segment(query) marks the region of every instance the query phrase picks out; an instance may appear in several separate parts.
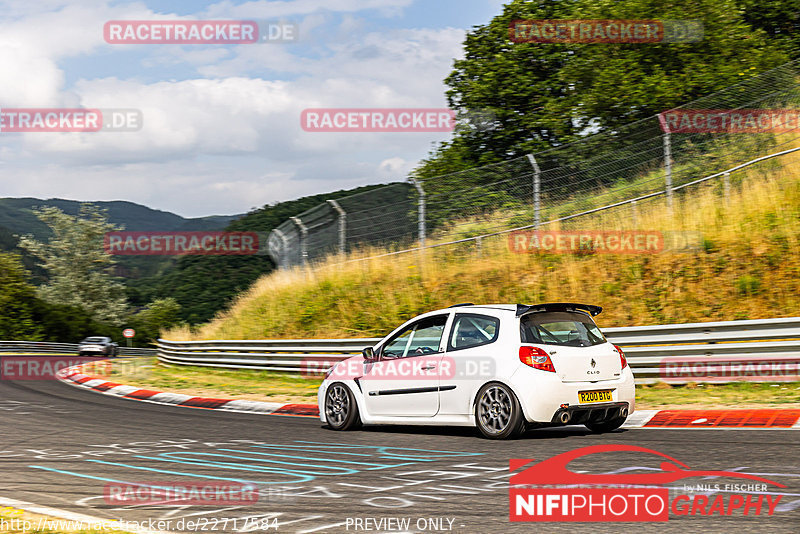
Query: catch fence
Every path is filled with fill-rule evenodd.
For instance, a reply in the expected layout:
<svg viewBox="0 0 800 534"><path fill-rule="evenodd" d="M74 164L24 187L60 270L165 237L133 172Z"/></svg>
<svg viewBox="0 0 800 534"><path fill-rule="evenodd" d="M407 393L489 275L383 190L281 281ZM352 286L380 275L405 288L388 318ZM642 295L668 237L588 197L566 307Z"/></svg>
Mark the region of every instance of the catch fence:
<svg viewBox="0 0 800 534"><path fill-rule="evenodd" d="M679 190L710 179L720 178L726 193L739 177L731 175L750 164L789 152L800 136L800 61L795 61L669 111L639 121L589 135L573 143L479 167L433 177L414 175L407 180L342 198L330 200L285 221L269 235L269 253L277 265L286 268L318 260L330 254L345 254L367 246L380 246L398 254L432 246L445 246L526 228L537 229L605 210L661 196L670 204ZM589 120L584 129L588 133L597 128Z"/></svg>

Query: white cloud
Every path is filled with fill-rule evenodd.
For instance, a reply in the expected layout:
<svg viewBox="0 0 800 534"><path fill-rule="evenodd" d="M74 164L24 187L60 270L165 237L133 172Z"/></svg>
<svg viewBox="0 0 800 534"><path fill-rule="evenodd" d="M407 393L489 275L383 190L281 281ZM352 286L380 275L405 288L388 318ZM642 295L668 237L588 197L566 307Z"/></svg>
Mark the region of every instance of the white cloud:
<svg viewBox="0 0 800 534"><path fill-rule="evenodd" d="M291 45L246 45L232 48L156 46L135 50L129 77L106 77L99 71L81 70L81 77L67 76L62 63L66 58L114 55L118 49L102 42L102 23L112 19L144 19L157 17L142 4L66 6L47 15L28 14L21 2L11 7L20 18L0 24L0 105L16 107L73 106L141 109L145 125L140 132L29 134L4 138L15 148L1 152L4 174L16 176L14 182L0 180L0 196L57 196L86 199L125 199L189 215L242 212L268 202L373 183L401 180L429 150L431 143L449 137L444 133L311 133L301 130L298 117L306 107L445 107L443 80L460 50L465 30L453 28L369 31L371 22L360 15L365 10L403 9L411 0L298 0L287 2L218 3L206 9L205 16L232 18L303 15L303 28L323 28L339 37L332 41L310 39L295 48ZM151 79L161 71L181 71L181 76ZM332 12L346 13L345 17L333 17Z"/></svg>
<svg viewBox="0 0 800 534"><path fill-rule="evenodd" d="M323 10L333 12L356 12L377 9L385 16L392 16L397 14L401 8L408 7L414 0L296 0L286 1L262 0L247 2L236 5L229 1L220 2L211 6L205 10L205 15L211 18L226 16L232 16L238 18L255 18L282 17L304 15Z"/></svg>

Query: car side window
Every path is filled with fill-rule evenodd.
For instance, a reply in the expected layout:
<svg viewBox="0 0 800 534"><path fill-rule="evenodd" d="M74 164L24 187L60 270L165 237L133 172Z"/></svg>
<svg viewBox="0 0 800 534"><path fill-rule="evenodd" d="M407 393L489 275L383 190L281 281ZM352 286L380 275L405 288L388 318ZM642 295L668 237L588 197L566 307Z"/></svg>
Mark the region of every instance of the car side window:
<svg viewBox="0 0 800 534"><path fill-rule="evenodd" d="M381 354L382 358L390 359L429 354L438 352L448 315L447 314L427 318L412 324L397 334L384 345Z"/></svg>
<svg viewBox="0 0 800 534"><path fill-rule="evenodd" d="M448 350L457 350L485 345L493 342L497 339L499 331L500 320L494 317L474 314L456 314L450 336L448 346Z"/></svg>

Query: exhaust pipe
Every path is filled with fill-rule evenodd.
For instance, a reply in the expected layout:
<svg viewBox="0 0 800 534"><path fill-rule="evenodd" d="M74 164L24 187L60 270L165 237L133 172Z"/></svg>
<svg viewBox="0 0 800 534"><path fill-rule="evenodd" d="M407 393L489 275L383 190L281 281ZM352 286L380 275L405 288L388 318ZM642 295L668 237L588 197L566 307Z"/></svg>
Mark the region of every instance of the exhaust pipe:
<svg viewBox="0 0 800 534"><path fill-rule="evenodd" d="M628 416L628 408L626 407L622 407L619 411L620 417L625 418Z"/></svg>
<svg viewBox="0 0 800 534"><path fill-rule="evenodd" d="M565 424L566 424L570 421L571 417L570 413L568 411L564 411L559 414L558 420L559 418L560 423Z"/></svg>

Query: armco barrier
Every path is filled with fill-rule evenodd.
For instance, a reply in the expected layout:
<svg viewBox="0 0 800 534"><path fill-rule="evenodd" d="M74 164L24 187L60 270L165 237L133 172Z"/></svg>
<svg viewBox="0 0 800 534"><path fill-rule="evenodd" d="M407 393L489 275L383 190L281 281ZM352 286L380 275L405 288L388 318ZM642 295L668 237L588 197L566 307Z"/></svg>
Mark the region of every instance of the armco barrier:
<svg viewBox="0 0 800 534"><path fill-rule="evenodd" d="M38 353L77 354L77 344L65 343L37 342L25 341L0 341L0 354L5 353ZM137 348L119 347L119 351L120 355L136 356L151 356L156 355L156 349L150 348Z"/></svg>
<svg viewBox="0 0 800 534"><path fill-rule="evenodd" d="M310 357L317 357L333 361L340 360L360 352L364 347L372 346L382 338L363 338L357 339L305 340L258 340L248 341L216 340L196 342L157 340L158 359L165 363L227 368L248 368L284 372L301 372L304 362Z"/></svg>
<svg viewBox="0 0 800 534"><path fill-rule="evenodd" d="M603 329L610 342L623 347L638 384L663 381L673 383L753 381L800 381L800 317L790 318L611 328ZM158 359L166 364L232 368L246 368L282 372L301 373L310 358L338 361L377 343L381 338L360 338L362 339L270 340L236 341L232 340L179 341L157 340Z"/></svg>

